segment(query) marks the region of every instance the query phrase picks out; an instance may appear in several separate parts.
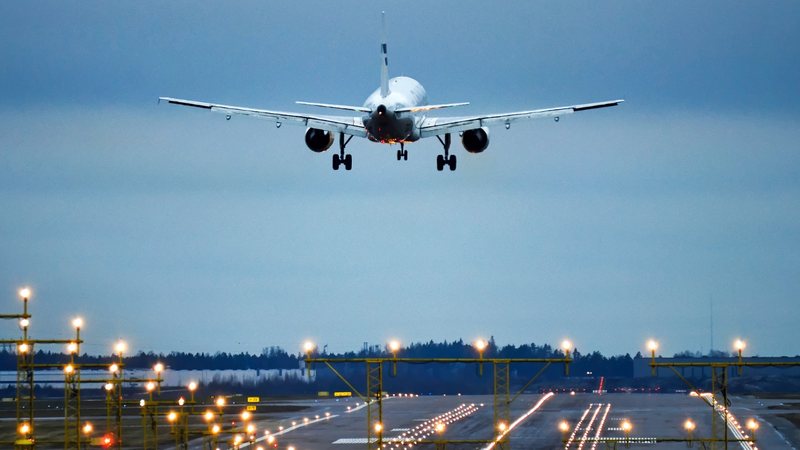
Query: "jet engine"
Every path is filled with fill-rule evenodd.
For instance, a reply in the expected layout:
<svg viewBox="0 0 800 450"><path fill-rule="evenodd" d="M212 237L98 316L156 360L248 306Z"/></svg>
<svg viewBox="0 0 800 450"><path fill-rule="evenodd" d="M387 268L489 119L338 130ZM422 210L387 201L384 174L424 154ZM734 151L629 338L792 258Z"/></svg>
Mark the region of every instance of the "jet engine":
<svg viewBox="0 0 800 450"><path fill-rule="evenodd" d="M462 135L462 144L467 152L472 153L481 153L489 146L489 130L484 127L480 128L464 131Z"/></svg>
<svg viewBox="0 0 800 450"><path fill-rule="evenodd" d="M315 152L324 152L330 148L334 141L334 136L332 132L312 128L308 128L305 134L305 141L308 148Z"/></svg>

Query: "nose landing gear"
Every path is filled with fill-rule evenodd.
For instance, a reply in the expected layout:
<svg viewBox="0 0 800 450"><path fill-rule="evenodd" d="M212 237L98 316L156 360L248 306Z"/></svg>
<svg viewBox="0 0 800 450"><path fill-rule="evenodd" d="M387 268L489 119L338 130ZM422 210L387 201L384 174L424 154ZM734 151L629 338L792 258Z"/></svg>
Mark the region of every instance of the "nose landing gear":
<svg viewBox="0 0 800 450"><path fill-rule="evenodd" d="M351 134L345 141L344 133L339 133L339 138L340 154L334 154L332 160L332 166L333 170L338 170L340 165L344 164L345 170L350 171L352 168L352 154L346 154L345 151L346 146L353 137Z"/></svg>
<svg viewBox="0 0 800 450"><path fill-rule="evenodd" d="M451 143L451 135L448 133L444 135L444 141L440 136L436 136L437 138L443 146L444 150L444 155L437 155L437 171L442 171L445 165L449 166L450 171L455 171L457 166L457 160L456 155L450 155L449 150Z"/></svg>

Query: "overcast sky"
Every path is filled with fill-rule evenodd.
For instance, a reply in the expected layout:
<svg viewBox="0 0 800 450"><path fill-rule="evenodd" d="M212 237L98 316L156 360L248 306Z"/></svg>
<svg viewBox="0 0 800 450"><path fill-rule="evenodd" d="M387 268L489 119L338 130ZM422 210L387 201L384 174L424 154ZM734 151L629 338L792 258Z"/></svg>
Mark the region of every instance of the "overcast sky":
<svg viewBox="0 0 800 450"><path fill-rule="evenodd" d="M396 338L406 342L495 336L499 344L553 343L570 336L581 350L634 354L650 336L661 340L664 353L710 348L709 303L714 302L715 347L725 349L739 335L759 354L800 354L797 322L800 312L800 2L532 2L502 2L108 2L1 2L0 16L0 312L15 312L18 285L34 286L32 332L35 337L66 337L70 316L85 316L86 351L103 354L119 336L130 340L133 350L252 351L276 344L293 351L308 337L339 351ZM380 10L387 10L391 75L410 75L425 85L431 103L470 101L457 115L507 111L624 98L623 106L491 130L491 147L481 155L466 154L457 142L458 172L435 172L436 139L409 145L409 161L397 162L392 148L354 139L348 148L354 159L353 172L331 171L330 152L318 155L305 148L302 128L239 117L227 122L219 114L155 103L161 95L265 108L315 112L292 103L299 100L360 105L379 82L378 43ZM16 336L11 323L0 336Z"/></svg>

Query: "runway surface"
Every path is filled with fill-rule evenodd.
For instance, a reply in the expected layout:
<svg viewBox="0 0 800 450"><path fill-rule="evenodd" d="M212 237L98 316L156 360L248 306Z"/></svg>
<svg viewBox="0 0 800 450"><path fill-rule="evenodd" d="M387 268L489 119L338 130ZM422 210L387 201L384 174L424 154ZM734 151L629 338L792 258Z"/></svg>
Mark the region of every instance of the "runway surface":
<svg viewBox="0 0 800 450"><path fill-rule="evenodd" d="M543 449L547 448L590 449L605 448L604 440L622 439L618 446L623 449L625 436L621 426L623 420L631 421L632 429L629 436L631 447L687 448L685 442L655 442L660 438L685 439L684 421L691 418L696 424L694 437L711 437L712 409L702 398L685 394L560 394L521 395L512 405L509 436L512 449ZM415 442L411 448L433 448L434 444L424 444L419 441L493 439L493 413L491 396L423 396L390 398L383 403L383 437L387 448L405 449ZM274 435L280 449L293 447L297 450L364 448L366 443L366 411L357 399L321 399L292 402L309 408L299 413L274 414L257 419L259 430L258 445L266 445L266 431ZM759 422L757 449L789 449L797 447L797 429L781 419L770 406L781 402L744 398L733 398L732 415L728 431L730 437L749 434L744 425L747 419L753 418ZM723 435L724 414L717 410L716 425L719 437ZM447 448L492 448L486 444L447 445ZM438 435L431 428L438 421L447 422L444 432ZM569 431L564 435L557 427L562 420L569 422ZM748 444L730 444L729 448L754 448Z"/></svg>

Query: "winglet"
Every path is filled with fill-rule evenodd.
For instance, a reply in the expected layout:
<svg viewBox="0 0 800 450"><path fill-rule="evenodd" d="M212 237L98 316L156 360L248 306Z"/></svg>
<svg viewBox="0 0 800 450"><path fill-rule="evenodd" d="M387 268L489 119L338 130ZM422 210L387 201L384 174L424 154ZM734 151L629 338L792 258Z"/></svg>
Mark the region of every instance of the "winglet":
<svg viewBox="0 0 800 450"><path fill-rule="evenodd" d="M381 12L382 27L381 50L381 80L380 89L381 97L386 97L389 95L388 72L388 57L386 23L385 12Z"/></svg>

